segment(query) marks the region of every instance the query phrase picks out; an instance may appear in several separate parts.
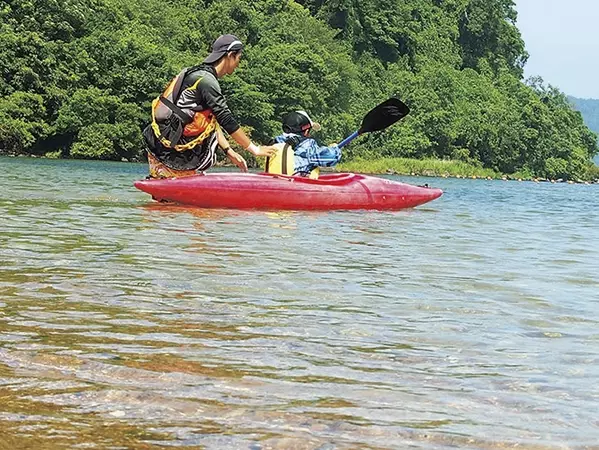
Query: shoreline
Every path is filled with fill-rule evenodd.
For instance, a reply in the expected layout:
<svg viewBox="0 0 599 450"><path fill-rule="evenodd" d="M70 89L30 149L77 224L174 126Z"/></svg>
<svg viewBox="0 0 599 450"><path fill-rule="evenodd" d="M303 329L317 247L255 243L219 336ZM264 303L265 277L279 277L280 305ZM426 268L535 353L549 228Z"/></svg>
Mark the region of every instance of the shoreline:
<svg viewBox="0 0 599 450"><path fill-rule="evenodd" d="M553 179L538 177L522 172L506 174L479 167L460 161L432 159L381 158L374 160L368 160L358 159L338 164L335 168L336 171L347 171L365 174L382 175L386 174L393 175L447 178L519 181L577 184L599 184L599 166L595 165L597 178L570 180L563 178Z"/></svg>
<svg viewBox="0 0 599 450"><path fill-rule="evenodd" d="M447 178L515 181L522 182L526 181L535 182L578 184L599 184L599 178L586 180L550 179L532 176L524 173L506 174L468 164L462 161L430 159L390 158L381 158L372 160L358 159L340 163L333 168L321 168L321 172L350 172L368 175L390 175ZM103 160L64 158L56 158L40 155L0 153L1 157L58 160L107 161ZM224 159L213 166L220 168L237 167ZM145 163L145 161L130 161L124 159L120 161L110 161L112 162ZM599 166L595 165L598 174ZM251 170L261 166L256 167L250 167Z"/></svg>
<svg viewBox="0 0 599 450"><path fill-rule="evenodd" d="M545 183L564 184L583 184L588 185L595 184L599 184L599 179L593 180L580 180L576 181L564 179L550 179L534 177L517 178L512 176L503 174L493 177L488 176L486 177L474 175L470 176L464 175L432 174L428 173L419 173L415 172L407 173L398 172L392 169L388 169L383 172L376 172L347 169L343 168L338 170L332 170L329 172L351 172L366 175L386 175L407 176L420 177L443 178L468 179L492 181L500 180L507 181ZM328 172L324 171L320 172Z"/></svg>

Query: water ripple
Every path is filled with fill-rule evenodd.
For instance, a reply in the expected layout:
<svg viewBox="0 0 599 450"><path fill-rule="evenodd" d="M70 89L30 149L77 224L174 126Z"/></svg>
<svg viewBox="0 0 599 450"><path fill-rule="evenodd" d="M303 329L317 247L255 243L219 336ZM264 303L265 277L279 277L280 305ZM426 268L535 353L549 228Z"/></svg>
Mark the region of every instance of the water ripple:
<svg viewBox="0 0 599 450"><path fill-rule="evenodd" d="M8 173L0 182L0 392L3 448L157 448L166 446L223 449L481 448L593 448L598 441L599 345L597 298L599 263L599 211L596 207L596 186L490 182L479 180L425 180L444 189L447 195L423 208L396 212L330 212L308 213L204 210L152 203L130 185L146 171L142 165L82 162L2 159Z"/></svg>

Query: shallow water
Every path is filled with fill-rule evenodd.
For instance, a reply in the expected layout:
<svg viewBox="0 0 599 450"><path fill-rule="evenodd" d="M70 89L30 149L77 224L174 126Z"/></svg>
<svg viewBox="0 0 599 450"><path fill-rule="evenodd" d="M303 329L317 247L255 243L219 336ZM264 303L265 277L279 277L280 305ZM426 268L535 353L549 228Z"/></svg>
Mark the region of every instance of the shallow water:
<svg viewBox="0 0 599 450"><path fill-rule="evenodd" d="M0 197L0 448L156 448L257 449L522 448L599 448L599 186L424 178L394 178L414 184L428 183L445 190L444 197L415 209L396 212L275 212L204 210L157 204L131 186L147 169L135 164L1 158Z"/></svg>

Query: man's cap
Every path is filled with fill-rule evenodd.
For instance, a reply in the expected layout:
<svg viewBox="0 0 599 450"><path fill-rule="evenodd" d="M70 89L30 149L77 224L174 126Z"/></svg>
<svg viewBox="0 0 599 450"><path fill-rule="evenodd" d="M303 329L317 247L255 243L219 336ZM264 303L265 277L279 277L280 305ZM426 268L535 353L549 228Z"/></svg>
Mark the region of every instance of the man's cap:
<svg viewBox="0 0 599 450"><path fill-rule="evenodd" d="M283 131L287 133L298 133L303 134L306 130L311 129L315 131L320 131L321 127L319 123L312 121L310 117L304 110L299 110L288 113L283 120Z"/></svg>
<svg viewBox="0 0 599 450"><path fill-rule="evenodd" d="M243 49L243 43L235 36L231 34L225 34L217 38L212 45L212 52L208 55L204 61L205 64L211 64L217 61L223 57L226 53L232 51L236 52Z"/></svg>

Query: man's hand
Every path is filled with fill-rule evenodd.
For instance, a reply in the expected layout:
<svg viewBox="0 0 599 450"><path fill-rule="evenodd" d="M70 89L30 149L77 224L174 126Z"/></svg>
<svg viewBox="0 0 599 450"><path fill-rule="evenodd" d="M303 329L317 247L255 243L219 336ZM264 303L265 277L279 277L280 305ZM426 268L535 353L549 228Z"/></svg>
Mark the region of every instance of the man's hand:
<svg viewBox="0 0 599 450"><path fill-rule="evenodd" d="M242 172L247 172L248 168L247 163L243 157L236 152L234 150L230 149L227 154L227 156L231 162L235 164Z"/></svg>
<svg viewBox="0 0 599 450"><path fill-rule="evenodd" d="M270 157L275 155L277 151L277 148L273 146L261 145L263 146L257 146L257 151L253 153L256 156L263 156Z"/></svg>

